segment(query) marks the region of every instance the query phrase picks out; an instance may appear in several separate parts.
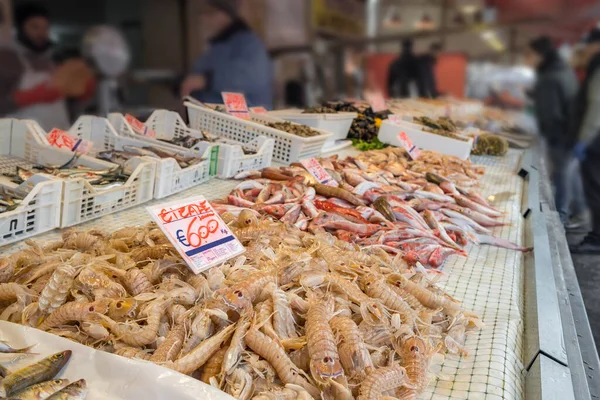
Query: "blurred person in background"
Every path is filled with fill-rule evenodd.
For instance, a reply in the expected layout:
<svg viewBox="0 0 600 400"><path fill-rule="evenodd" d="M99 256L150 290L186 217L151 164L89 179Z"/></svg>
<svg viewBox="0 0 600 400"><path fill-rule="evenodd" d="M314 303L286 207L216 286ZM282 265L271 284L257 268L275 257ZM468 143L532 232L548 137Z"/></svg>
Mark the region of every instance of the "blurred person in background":
<svg viewBox="0 0 600 400"><path fill-rule="evenodd" d="M430 98L435 98L439 96L439 93L437 87L437 79L435 73L435 69L439 55L442 49L441 43L435 43L430 46L429 51L420 57L420 71L422 83L422 88L423 92L419 94L421 97Z"/></svg>
<svg viewBox="0 0 600 400"><path fill-rule="evenodd" d="M600 27L595 27L584 40L585 47L583 60L587 67L585 78L579 92L576 102L574 130L578 135L578 141L574 149L574 154L581 162L581 171L587 203L591 211L592 229L581 243L571 247L571 252L586 254L600 254Z"/></svg>
<svg viewBox="0 0 600 400"><path fill-rule="evenodd" d="M582 224L586 207L579 172L577 159L571 153L577 139L570 130L570 124L572 120L572 110L578 88L577 79L572 69L560 56L551 39L545 35L531 41L525 53L526 63L537 71L537 78L533 92L533 97L537 122L541 133L545 140L550 165L552 181L555 188L555 202L561 221L566 227L575 228ZM570 222L570 215L574 216Z"/></svg>
<svg viewBox="0 0 600 400"><path fill-rule="evenodd" d="M265 46L260 39L239 16L238 0L208 0L208 7L203 19L204 26L208 31L210 39L210 46L207 52L197 59L193 65L191 73L184 81L181 86L181 96L191 95L202 102L211 103L222 103L221 92L237 92L245 94L248 106L262 106L268 109L272 107L273 97L272 89L273 71L272 65Z"/></svg>
<svg viewBox="0 0 600 400"><path fill-rule="evenodd" d="M12 46L0 48L0 116L24 119L33 119L39 122L44 129L50 129L55 127L66 129L70 126L67 109L62 92L52 83L52 76L55 66L52 60L52 44L50 40L50 22L48 12L46 8L36 3L24 3L15 8L16 40Z"/></svg>
<svg viewBox="0 0 600 400"><path fill-rule="evenodd" d="M402 44L402 53L390 66L388 74L388 92L390 97L395 98L401 98L413 97L424 94L422 75L420 73L420 61L413 51L414 43L411 39L405 39Z"/></svg>

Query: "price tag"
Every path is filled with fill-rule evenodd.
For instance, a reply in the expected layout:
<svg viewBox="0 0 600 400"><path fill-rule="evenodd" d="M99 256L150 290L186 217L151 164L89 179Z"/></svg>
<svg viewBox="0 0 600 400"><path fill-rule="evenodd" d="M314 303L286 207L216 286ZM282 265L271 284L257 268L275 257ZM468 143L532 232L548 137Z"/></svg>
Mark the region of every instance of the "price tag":
<svg viewBox="0 0 600 400"><path fill-rule="evenodd" d="M243 253L246 250L204 197L199 196L165 204L147 207L147 210L158 225L188 264L191 270L197 274Z"/></svg>
<svg viewBox="0 0 600 400"><path fill-rule="evenodd" d="M403 148L407 151L411 158L411 159L416 160L420 155L420 151L413 143L404 131L398 135L398 139Z"/></svg>
<svg viewBox="0 0 600 400"><path fill-rule="evenodd" d="M222 95L223 100L227 109L228 113L242 119L248 120L252 119L250 117L249 111L245 97L243 94L239 93L223 92Z"/></svg>
<svg viewBox="0 0 600 400"><path fill-rule="evenodd" d="M126 114L125 118L126 120L132 128L135 134L146 137L152 138L156 138L156 132L150 128L130 114Z"/></svg>
<svg viewBox="0 0 600 400"><path fill-rule="evenodd" d="M370 104L373 111L375 112L379 112L387 110L387 106L386 101L381 92L366 92L365 97Z"/></svg>
<svg viewBox="0 0 600 400"><path fill-rule="evenodd" d="M254 113L263 114L267 114L268 112L269 111L265 108L263 107L254 107L250 108L250 111Z"/></svg>
<svg viewBox="0 0 600 400"><path fill-rule="evenodd" d="M320 183L326 185L335 187L340 186L321 165L314 157L309 159L299 161L315 179Z"/></svg>
<svg viewBox="0 0 600 400"><path fill-rule="evenodd" d="M73 136L62 130L58 129L54 129L47 135L47 139L50 145L57 148L65 149L82 154L87 154L91 149L94 143Z"/></svg>

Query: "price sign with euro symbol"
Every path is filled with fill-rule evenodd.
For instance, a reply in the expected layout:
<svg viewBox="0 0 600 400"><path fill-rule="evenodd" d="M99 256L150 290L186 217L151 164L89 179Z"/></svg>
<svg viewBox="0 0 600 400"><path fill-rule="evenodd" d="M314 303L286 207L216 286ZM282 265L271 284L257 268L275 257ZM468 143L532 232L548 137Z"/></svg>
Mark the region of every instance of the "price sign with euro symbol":
<svg viewBox="0 0 600 400"><path fill-rule="evenodd" d="M224 262L243 253L245 249L206 199L201 196L193 198L147 207L149 213L187 263L191 270L197 274L214 266Z"/></svg>

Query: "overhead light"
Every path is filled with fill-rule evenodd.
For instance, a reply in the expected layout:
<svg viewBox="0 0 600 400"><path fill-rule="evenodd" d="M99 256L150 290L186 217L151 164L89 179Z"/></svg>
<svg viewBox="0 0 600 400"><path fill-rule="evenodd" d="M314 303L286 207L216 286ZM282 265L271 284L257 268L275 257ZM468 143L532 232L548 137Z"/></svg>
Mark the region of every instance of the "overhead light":
<svg viewBox="0 0 600 400"><path fill-rule="evenodd" d="M421 19L415 23L415 27L418 29L425 30L432 29L436 26L430 16L426 13L425 13Z"/></svg>
<svg viewBox="0 0 600 400"><path fill-rule="evenodd" d="M490 47L499 52L502 52L506 50L506 48L504 44L497 34L495 30L485 30L480 32L480 36Z"/></svg>
<svg viewBox="0 0 600 400"><path fill-rule="evenodd" d="M462 12L466 14L472 14L477 11L478 7L476 5L472 5L466 5L461 7Z"/></svg>
<svg viewBox="0 0 600 400"><path fill-rule="evenodd" d="M384 22L384 26L390 28L398 28L402 26L403 24L400 12L399 11L396 6L390 6L385 18Z"/></svg>

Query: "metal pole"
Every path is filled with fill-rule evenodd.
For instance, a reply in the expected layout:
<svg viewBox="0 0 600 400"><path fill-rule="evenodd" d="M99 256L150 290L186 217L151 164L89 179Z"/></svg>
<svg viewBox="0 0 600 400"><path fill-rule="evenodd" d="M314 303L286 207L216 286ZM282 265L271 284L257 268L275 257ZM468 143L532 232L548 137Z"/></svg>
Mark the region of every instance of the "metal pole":
<svg viewBox="0 0 600 400"><path fill-rule="evenodd" d="M368 0L366 4L366 24L367 36L370 40L376 38L379 32L380 12L380 8L381 4L380 0ZM366 49L370 52L376 52L378 47L377 43L370 43Z"/></svg>

